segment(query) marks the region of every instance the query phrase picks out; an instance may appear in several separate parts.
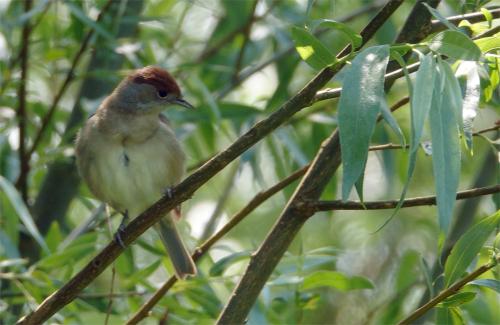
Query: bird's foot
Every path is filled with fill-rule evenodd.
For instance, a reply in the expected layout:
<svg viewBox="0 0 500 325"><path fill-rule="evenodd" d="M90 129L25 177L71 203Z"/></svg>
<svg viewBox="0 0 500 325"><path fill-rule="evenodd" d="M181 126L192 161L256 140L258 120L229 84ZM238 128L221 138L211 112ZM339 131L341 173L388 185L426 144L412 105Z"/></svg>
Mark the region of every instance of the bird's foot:
<svg viewBox="0 0 500 325"><path fill-rule="evenodd" d="M114 238L119 245L123 248L127 248L126 247L121 237L122 232L123 233L126 226L128 222L129 217L128 215L128 211L125 211L125 212L123 215L122 221L121 221L116 233L115 232Z"/></svg>
<svg viewBox="0 0 500 325"><path fill-rule="evenodd" d="M167 198L171 199L173 195L172 192L172 187L168 186L170 187L166 187L163 192L164 192L164 194Z"/></svg>
<svg viewBox="0 0 500 325"><path fill-rule="evenodd" d="M179 220L181 217L181 209L180 205L173 209L173 214L175 218L175 220ZM164 194L167 198L171 199L173 196L172 191L172 187L166 187L164 190Z"/></svg>

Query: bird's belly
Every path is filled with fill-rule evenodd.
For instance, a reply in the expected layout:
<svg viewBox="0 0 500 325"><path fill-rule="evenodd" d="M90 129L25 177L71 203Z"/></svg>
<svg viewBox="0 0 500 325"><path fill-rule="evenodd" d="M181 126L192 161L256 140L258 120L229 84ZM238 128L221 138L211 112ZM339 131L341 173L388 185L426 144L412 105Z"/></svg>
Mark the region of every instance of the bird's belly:
<svg viewBox="0 0 500 325"><path fill-rule="evenodd" d="M181 166L176 166L175 159L176 150L164 143L164 140L154 138L144 143L124 145L109 146L96 155L95 170L91 183L99 183L99 193L95 193L99 198L121 212L127 210L130 216L135 217L160 198L164 190L178 182L182 174L182 161L180 162Z"/></svg>

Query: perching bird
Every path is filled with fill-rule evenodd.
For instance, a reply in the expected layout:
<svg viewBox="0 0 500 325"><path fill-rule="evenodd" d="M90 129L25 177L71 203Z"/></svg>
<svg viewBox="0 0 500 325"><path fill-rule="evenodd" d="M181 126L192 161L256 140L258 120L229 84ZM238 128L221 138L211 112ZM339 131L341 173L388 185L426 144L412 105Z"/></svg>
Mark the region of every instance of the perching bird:
<svg viewBox="0 0 500 325"><path fill-rule="evenodd" d="M188 108L194 107L182 98L180 88L172 76L166 71L158 67L148 66L134 72L124 79L103 102L92 117L87 120L76 140L76 160L80 173L95 196L124 215L124 221L129 217L136 217L161 197L172 186L180 182L185 168L185 155L167 119L160 112L166 105L178 105ZM170 213L162 218L155 226L174 266L177 277L182 279L189 275L196 275L196 268L180 237ZM116 239L121 242L119 229Z"/></svg>

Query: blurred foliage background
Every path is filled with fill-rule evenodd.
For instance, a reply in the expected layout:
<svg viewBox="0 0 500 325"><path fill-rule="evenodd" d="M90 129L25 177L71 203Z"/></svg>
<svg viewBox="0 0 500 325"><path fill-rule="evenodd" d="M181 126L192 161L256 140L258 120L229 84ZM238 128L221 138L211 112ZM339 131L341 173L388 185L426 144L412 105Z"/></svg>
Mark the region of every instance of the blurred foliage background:
<svg viewBox="0 0 500 325"><path fill-rule="evenodd" d="M179 81L185 97L198 108L192 112L173 107L165 111L185 146L191 171L225 147L303 87L317 72L299 59L289 32L292 25L302 26L313 19L328 18L346 23L353 30L360 31L384 2L361 0L312 1L234 0L156 0L18 1L0 0L0 318L2 323L11 324L72 277L110 240L120 218L111 212L112 225L108 227L103 207L81 182L74 164L73 141L78 128L129 70L153 64L168 69ZM262 292L248 319L250 324L328 323L333 324L392 324L415 308L427 289L426 280L439 265L445 239L438 226L435 206L403 209L383 230L373 233L390 216L391 210L322 212L315 215L301 231ZM311 161L323 141L337 125L337 99L319 102L300 112L202 187L183 207L182 231L191 250L223 225L253 197ZM229 297L252 252L259 246L295 189L296 182L265 202L214 246L199 263L199 277L177 284L156 306L144 324L154 324L166 319L173 324L213 322ZM172 268L155 233L148 231L72 303L52 319L61 324L102 324L108 316L110 324L123 324L172 273ZM400 149L370 152L365 177L365 201L398 198L406 177L408 154ZM463 154L459 190L498 183L496 147L484 137L495 140L497 130L474 138L474 155ZM470 286L467 290L477 293L476 299L463 305L461 317L466 324L499 324L498 291ZM456 203L457 237L478 219L498 210L498 200L493 195ZM408 197L434 195L431 158L421 150ZM392 43L416 1L406 1L368 45ZM499 91L497 87L487 103L483 97L473 130L498 126ZM448 1L442 1L437 10L445 16L478 11L485 1ZM305 287L302 279L320 270L339 271L338 284ZM337 53L349 42L345 35L334 30L321 32L318 37L332 53ZM373 144L399 142L385 123L377 125ZM390 105L407 95L405 80L398 80L387 96ZM401 109L393 115L408 136L409 132L409 109ZM337 175L323 194L323 199L339 199ZM481 263L489 258L486 246L474 263ZM329 83L330 87L342 85L342 72ZM487 30L487 21L477 24Z"/></svg>

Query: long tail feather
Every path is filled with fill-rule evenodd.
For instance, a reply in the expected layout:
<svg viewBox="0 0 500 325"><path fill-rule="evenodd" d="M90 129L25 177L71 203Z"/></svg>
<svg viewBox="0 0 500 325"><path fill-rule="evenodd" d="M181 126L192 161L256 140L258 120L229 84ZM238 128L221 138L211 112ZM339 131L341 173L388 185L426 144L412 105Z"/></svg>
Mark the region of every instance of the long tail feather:
<svg viewBox="0 0 500 325"><path fill-rule="evenodd" d="M195 264L185 246L170 215L162 218L155 226L155 228L158 232L163 243L166 248L171 260L178 278L183 279L190 275L196 275L197 272Z"/></svg>

